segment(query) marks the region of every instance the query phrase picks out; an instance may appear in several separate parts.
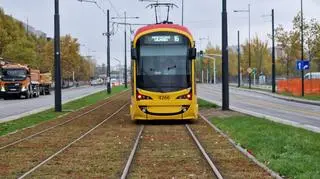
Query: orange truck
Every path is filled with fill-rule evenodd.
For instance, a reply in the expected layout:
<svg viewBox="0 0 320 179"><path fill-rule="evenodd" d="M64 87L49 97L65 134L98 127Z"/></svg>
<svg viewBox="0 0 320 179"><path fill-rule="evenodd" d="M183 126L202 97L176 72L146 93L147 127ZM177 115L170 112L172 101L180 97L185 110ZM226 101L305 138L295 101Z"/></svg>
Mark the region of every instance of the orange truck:
<svg viewBox="0 0 320 179"><path fill-rule="evenodd" d="M3 62L2 60L0 68L0 94L4 99L8 99L13 97L18 98L24 97L25 98L39 97L40 93L40 72L41 71L32 69L25 65Z"/></svg>
<svg viewBox="0 0 320 179"><path fill-rule="evenodd" d="M41 73L40 76L40 94L43 95L49 95L50 93L50 89L52 85L52 76L50 72L46 73Z"/></svg>

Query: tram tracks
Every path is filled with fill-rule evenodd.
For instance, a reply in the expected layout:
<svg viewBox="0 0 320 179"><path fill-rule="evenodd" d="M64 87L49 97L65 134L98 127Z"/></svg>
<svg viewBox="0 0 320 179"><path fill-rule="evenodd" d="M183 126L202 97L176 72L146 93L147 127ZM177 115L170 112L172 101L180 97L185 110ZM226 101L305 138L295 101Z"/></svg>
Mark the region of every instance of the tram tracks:
<svg viewBox="0 0 320 179"><path fill-rule="evenodd" d="M154 125L152 122L141 126L130 154L122 173L121 179L130 178L215 178L219 179L226 178L272 178L276 176L270 175L266 169L259 166L240 152L223 136L219 133L205 119L201 119L197 122L192 124L180 124L182 123Z"/></svg>
<svg viewBox="0 0 320 179"><path fill-rule="evenodd" d="M126 95L122 95L119 97L117 97L109 102L106 102L88 111L81 115L77 118L72 118L74 120L63 123L60 125L40 133L40 132L35 136L24 139L17 143L11 145L1 150L0 155L0 164L1 168L0 173L1 176L12 177L16 177L21 175L31 168L40 164L58 151L85 134L93 128L101 123L106 121L104 119L112 117L116 110L118 112L120 107L122 110L124 105L127 105L128 101L128 92ZM101 108L104 106L111 103L113 104L105 108ZM104 109L102 110L96 110L98 109Z"/></svg>
<svg viewBox="0 0 320 179"><path fill-rule="evenodd" d="M11 141L6 144L0 144L0 151L9 147L20 143L42 134L46 132L56 128L67 124L75 120L99 109L106 105L111 103L116 100L120 96L116 95L109 98L104 102L94 107L92 106L87 107L87 109L90 109L86 111L86 110L82 112L81 110L75 112L75 115L77 116L71 117L72 118L59 122L61 123L55 124L32 134L22 137L19 138L13 141ZM7 136L6 136L2 138L9 137ZM80 112L80 114L76 114L79 112ZM90 107L93 107L91 110ZM123 93L122 91L119 95L122 93ZM71 113L70 115L72 115Z"/></svg>
<svg viewBox="0 0 320 179"><path fill-rule="evenodd" d="M223 178L221 174L210 157L209 157L201 144L188 124L180 124L176 125L166 125L156 126L160 132L157 137L152 131L155 130L154 126L146 125L141 125L140 130L137 136L131 152L121 175L121 179L130 178L148 178L152 177L159 178L183 178L187 177L196 178L215 178L221 179ZM154 143L154 148L149 148L148 143ZM178 131L178 136L175 136L175 131ZM173 137L173 139L170 143L169 137ZM183 153L183 156L179 155L179 151ZM172 158L174 159L173 163L169 162ZM134 155L136 155L136 159L134 161ZM180 146L180 145L187 144L186 146ZM160 141L161 145L156 141ZM162 159L168 160L166 162ZM203 154L203 157L199 156ZM150 169L149 166L153 166ZM151 163L147 163L151 161Z"/></svg>

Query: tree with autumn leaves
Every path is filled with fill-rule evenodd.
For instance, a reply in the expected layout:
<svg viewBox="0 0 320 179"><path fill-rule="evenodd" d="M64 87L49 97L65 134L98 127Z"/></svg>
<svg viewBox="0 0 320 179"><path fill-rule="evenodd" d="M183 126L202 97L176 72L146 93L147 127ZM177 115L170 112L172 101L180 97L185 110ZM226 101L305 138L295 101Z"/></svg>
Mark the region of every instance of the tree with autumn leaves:
<svg viewBox="0 0 320 179"><path fill-rule="evenodd" d="M300 72L295 69L296 61L297 60L301 59L301 48L300 13L294 17L292 29L287 30L281 25L278 26L275 31L275 36L277 47L278 58L276 60L276 73L277 77L286 77L290 78L299 76ZM320 72L320 23L315 19L308 20L304 19L304 35L305 39L304 50L304 60L310 60L311 66L311 71ZM272 62L271 51L271 40L263 41L257 37L254 37L251 41L251 68L257 68L257 75L262 74L270 77L271 75ZM246 70L249 66L249 44L248 41L241 45L241 70L243 75L248 75ZM229 74L231 78L237 75L237 69L238 65L237 56L237 51L230 48L229 51ZM205 73L207 68L213 71L210 59L203 58L202 64L198 59L197 64L197 77L201 79L199 66L203 66ZM209 44L204 53L211 54L215 53L220 55L222 50L218 47L213 47ZM221 70L221 59L217 58L216 62L217 76L219 79L222 75Z"/></svg>
<svg viewBox="0 0 320 179"><path fill-rule="evenodd" d="M22 23L14 19L13 17L6 15L2 9L0 9L0 57L2 57L6 60L15 63L26 64L35 69L38 69L42 72L54 72L54 44L53 40L41 37L37 37L31 33L27 33ZM62 78L66 80L68 79L72 79L74 72L76 80L88 80L93 77L96 64L94 60L89 57L84 57L80 55L80 45L77 40L69 35L61 37L61 56Z"/></svg>

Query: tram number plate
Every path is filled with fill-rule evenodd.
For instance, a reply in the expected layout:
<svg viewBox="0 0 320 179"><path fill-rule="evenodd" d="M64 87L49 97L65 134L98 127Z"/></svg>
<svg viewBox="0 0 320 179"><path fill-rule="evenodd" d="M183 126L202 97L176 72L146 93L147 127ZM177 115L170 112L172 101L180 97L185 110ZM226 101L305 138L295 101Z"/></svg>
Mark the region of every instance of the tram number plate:
<svg viewBox="0 0 320 179"><path fill-rule="evenodd" d="M162 100L170 100L170 97L168 96L159 96L159 99Z"/></svg>

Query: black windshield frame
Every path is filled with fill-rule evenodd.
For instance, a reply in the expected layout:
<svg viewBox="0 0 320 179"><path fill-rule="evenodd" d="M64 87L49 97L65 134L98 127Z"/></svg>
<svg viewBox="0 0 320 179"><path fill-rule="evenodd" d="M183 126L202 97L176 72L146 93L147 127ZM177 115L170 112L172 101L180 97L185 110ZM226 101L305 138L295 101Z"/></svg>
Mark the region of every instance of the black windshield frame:
<svg viewBox="0 0 320 179"><path fill-rule="evenodd" d="M191 45L190 40L186 37L180 34L171 32L158 32L154 33L148 34L140 38L137 43L137 58L136 62L137 66L136 71L136 84L137 88L142 89L149 91L156 92L172 92L181 90L189 88L192 86L192 61L188 57L188 51ZM171 41L162 43L157 42L153 44L148 42L149 43L144 43L146 38L151 36L171 36L175 38L179 37L180 40L176 43Z"/></svg>

